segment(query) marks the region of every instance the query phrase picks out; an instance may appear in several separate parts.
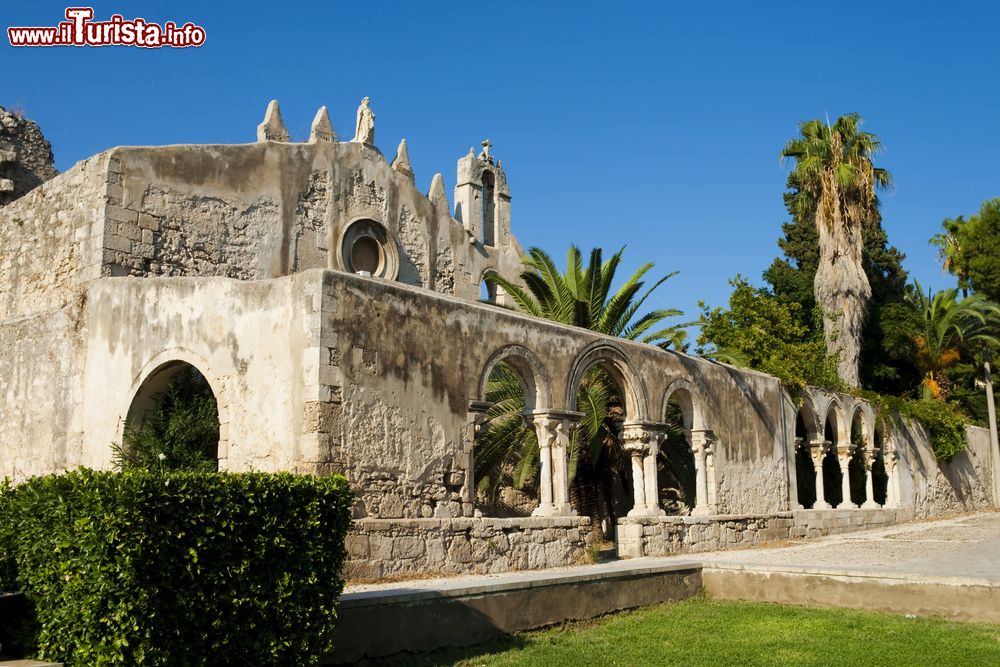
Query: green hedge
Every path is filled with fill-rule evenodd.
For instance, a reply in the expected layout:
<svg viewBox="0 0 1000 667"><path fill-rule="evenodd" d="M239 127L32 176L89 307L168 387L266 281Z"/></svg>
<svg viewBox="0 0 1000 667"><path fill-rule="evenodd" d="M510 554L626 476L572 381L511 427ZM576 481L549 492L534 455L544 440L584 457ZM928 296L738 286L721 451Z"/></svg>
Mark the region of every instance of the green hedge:
<svg viewBox="0 0 1000 667"><path fill-rule="evenodd" d="M319 478L286 474L103 472L82 470L61 475L34 478L16 487L1 489L0 549L14 553L17 585L33 607L28 629L39 658L79 665L311 665L331 650L336 601L344 585L339 572L345 555L344 540L350 524L351 495L341 476Z"/></svg>

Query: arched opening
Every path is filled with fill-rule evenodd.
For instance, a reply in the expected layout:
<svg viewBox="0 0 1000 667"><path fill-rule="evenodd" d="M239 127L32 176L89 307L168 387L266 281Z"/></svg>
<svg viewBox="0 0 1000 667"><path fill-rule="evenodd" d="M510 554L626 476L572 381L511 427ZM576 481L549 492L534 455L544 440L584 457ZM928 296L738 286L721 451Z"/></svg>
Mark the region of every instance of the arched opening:
<svg viewBox="0 0 1000 667"><path fill-rule="evenodd" d="M857 410L852 421L851 434L851 442L854 448L848 467L851 502L859 507L867 501L867 469L865 461L866 454L865 450L868 445L861 411Z"/></svg>
<svg viewBox="0 0 1000 667"><path fill-rule="evenodd" d="M658 495L660 507L669 515L686 515L696 506L697 498L695 457L692 451L690 438L693 421L693 403L687 390L679 389L671 393L664 410L663 421L667 428L659 447L657 462Z"/></svg>
<svg viewBox="0 0 1000 667"><path fill-rule="evenodd" d="M489 374L483 399L489 404L485 420L476 433L473 458L476 508L485 516L500 517L520 517L530 515L539 502L540 461L537 434L528 416L535 406L528 404L528 386L522 374L514 365L502 361L495 364Z"/></svg>
<svg viewBox="0 0 1000 667"><path fill-rule="evenodd" d="M170 361L159 366L149 374L134 396L125 420L121 445L116 448L116 462L121 468L208 470L218 470L220 424L217 400L207 379L195 366L183 361Z"/></svg>
<svg viewBox="0 0 1000 667"><path fill-rule="evenodd" d="M874 438L874 442L876 450L872 466L873 497L875 502L883 506L886 504L889 479L885 465L885 456L886 440L882 423L880 420L875 427Z"/></svg>
<svg viewBox="0 0 1000 667"><path fill-rule="evenodd" d="M807 408L803 406L796 415L795 440L795 457L798 503L804 508L812 508L817 500L816 493L816 477L811 454L811 441L813 436L807 427L803 412Z"/></svg>
<svg viewBox="0 0 1000 667"><path fill-rule="evenodd" d="M839 433L834 418L832 408L826 419L824 435L825 440L831 444L823 459L822 470L825 501L835 508L843 502L842 482L842 476L836 449L839 444Z"/></svg>
<svg viewBox="0 0 1000 667"><path fill-rule="evenodd" d="M496 190L494 174L488 170L484 170L482 175L483 191L482 209L483 213L483 219L482 242L484 246L494 246L496 241L495 208L495 194Z"/></svg>
<svg viewBox="0 0 1000 667"><path fill-rule="evenodd" d="M623 422L637 418L628 411L623 376L611 362L598 360L587 368L576 388L575 407L583 416L580 424L573 434L569 457L570 502L579 515L592 518L592 531L605 539L614 540L618 518L626 515L634 506L633 481L630 456L624 449Z"/></svg>
<svg viewBox="0 0 1000 667"><path fill-rule="evenodd" d="M494 304L496 303L497 289L496 285L490 282L484 278L480 284L480 289L479 300L484 303Z"/></svg>
<svg viewBox="0 0 1000 667"><path fill-rule="evenodd" d="M534 414L547 409L551 404L548 375L538 359L527 349L518 345L508 345L496 351L484 366L477 393L480 402L487 405L486 412L475 433L472 455L473 492L475 505L484 515L497 517L530 515L540 504L541 468L538 434L533 419Z"/></svg>

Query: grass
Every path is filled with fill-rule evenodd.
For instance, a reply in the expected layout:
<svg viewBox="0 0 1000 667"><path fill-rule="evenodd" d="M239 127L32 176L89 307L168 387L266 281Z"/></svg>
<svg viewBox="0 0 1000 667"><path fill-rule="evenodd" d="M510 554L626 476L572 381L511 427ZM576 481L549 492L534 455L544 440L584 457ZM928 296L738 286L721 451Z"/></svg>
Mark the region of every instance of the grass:
<svg viewBox="0 0 1000 667"><path fill-rule="evenodd" d="M611 615L607 617L519 635L475 647L445 650L393 660L408 665L542 665L546 667L590 665L812 665L935 666L1000 664L1000 626L929 618L916 618L848 610L807 608L757 603L728 602L696 599Z"/></svg>

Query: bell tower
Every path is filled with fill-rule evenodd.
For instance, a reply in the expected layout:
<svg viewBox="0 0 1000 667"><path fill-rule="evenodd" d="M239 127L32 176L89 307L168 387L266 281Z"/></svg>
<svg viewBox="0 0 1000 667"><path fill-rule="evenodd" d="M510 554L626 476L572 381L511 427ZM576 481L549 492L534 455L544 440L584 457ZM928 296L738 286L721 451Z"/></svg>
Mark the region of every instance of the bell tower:
<svg viewBox="0 0 1000 667"><path fill-rule="evenodd" d="M480 143L483 148L478 157L471 147L469 153L458 161L457 180L455 191L455 216L478 242L488 248L510 244L510 193L501 162L490 153L492 143L487 139Z"/></svg>

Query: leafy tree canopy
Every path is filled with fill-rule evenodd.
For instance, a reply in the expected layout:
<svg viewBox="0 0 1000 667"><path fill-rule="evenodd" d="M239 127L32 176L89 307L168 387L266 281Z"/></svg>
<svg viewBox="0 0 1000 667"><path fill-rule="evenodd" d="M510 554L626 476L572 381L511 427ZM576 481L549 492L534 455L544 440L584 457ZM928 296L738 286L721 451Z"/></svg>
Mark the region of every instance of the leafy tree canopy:
<svg viewBox="0 0 1000 667"><path fill-rule="evenodd" d="M721 361L751 368L774 375L789 386L803 388L806 384L840 390L844 386L838 377L836 360L827 355L825 343L817 326L810 327L803 323L804 318L799 303L782 301L766 289L753 287L744 277L739 275L729 282L734 288L729 300L729 307L709 309L703 302L699 304L702 310L701 331L697 341L699 353Z"/></svg>
<svg viewBox="0 0 1000 667"><path fill-rule="evenodd" d="M962 216L952 219L946 219L942 224L945 231L931 239L931 243L939 247L939 254L944 264L944 268L958 278L959 287L965 289L969 288L995 302L1000 302L1000 197L983 202L978 213L966 219Z"/></svg>

